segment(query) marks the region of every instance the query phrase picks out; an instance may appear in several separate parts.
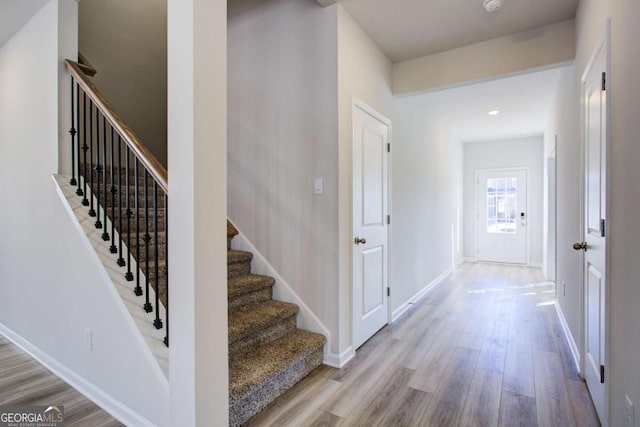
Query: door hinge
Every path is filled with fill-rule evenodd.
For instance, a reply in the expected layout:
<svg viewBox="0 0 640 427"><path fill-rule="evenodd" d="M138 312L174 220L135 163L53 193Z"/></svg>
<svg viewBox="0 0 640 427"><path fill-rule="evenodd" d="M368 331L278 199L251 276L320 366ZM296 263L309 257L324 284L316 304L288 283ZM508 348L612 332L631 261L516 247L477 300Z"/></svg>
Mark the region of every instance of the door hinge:
<svg viewBox="0 0 640 427"><path fill-rule="evenodd" d="M387 224L390 225L391 223L391 216L389 215L387 215Z"/></svg>
<svg viewBox="0 0 640 427"><path fill-rule="evenodd" d="M390 287L387 287L387 295L389 298L390 294Z"/></svg>
<svg viewBox="0 0 640 427"><path fill-rule="evenodd" d="M600 229L601 237L605 237L605 228L606 224L605 219L601 219L600 222Z"/></svg>
<svg viewBox="0 0 640 427"><path fill-rule="evenodd" d="M391 150L391 144L389 143L387 143L387 152L390 152Z"/></svg>
<svg viewBox="0 0 640 427"><path fill-rule="evenodd" d="M606 72L602 72L602 91L606 91Z"/></svg>
<svg viewBox="0 0 640 427"><path fill-rule="evenodd" d="M600 382L603 383L605 382L605 367L604 365L600 365Z"/></svg>

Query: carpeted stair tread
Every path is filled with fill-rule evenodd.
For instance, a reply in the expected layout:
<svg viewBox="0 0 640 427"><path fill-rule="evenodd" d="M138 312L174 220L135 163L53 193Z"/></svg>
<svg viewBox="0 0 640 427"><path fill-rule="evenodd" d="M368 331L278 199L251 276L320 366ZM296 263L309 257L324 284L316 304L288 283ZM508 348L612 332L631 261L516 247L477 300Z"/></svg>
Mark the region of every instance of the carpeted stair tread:
<svg viewBox="0 0 640 427"><path fill-rule="evenodd" d="M251 274L252 275L247 275L228 279L228 297L230 300L236 297L246 294L262 290L263 289L272 287L275 282L274 278L267 276Z"/></svg>
<svg viewBox="0 0 640 427"><path fill-rule="evenodd" d="M143 247L146 245L144 241L144 234L146 233L146 229L139 230L136 236L136 233L132 226L131 235L131 248L137 246L136 242L136 238L138 236L138 241L141 247ZM164 245L166 241L166 236L165 231L158 231L158 245ZM151 239L149 242L149 246L155 246L155 239L153 230L149 230L149 234ZM122 236L123 242L128 243L129 239L129 234L123 231Z"/></svg>
<svg viewBox="0 0 640 427"><path fill-rule="evenodd" d="M234 264L249 261L253 258L253 254L250 252L243 251L237 250L228 250L228 264Z"/></svg>
<svg viewBox="0 0 640 427"><path fill-rule="evenodd" d="M235 227L228 219L227 222L227 249L231 249L231 242L234 237L239 234L238 230Z"/></svg>
<svg viewBox="0 0 640 427"><path fill-rule="evenodd" d="M148 276L149 280L154 280L156 276L156 263L154 258L150 257L149 261ZM158 277L164 276L164 272L166 267L166 261L163 257L159 257L158 262ZM139 261L138 266L142 272L146 274L147 268L144 255L143 255L141 260Z"/></svg>
<svg viewBox="0 0 640 427"><path fill-rule="evenodd" d="M228 279L245 276L251 273L251 262L253 255L251 252L241 251L228 249Z"/></svg>
<svg viewBox="0 0 640 427"><path fill-rule="evenodd" d="M239 234L238 230L235 227L228 219L227 221L227 236L228 238L232 238Z"/></svg>
<svg viewBox="0 0 640 427"><path fill-rule="evenodd" d="M230 347L234 343L252 335L258 334L263 330L278 324L281 321L297 315L299 308L297 305L280 301L271 300L243 306L230 310L228 321L228 338Z"/></svg>
<svg viewBox="0 0 640 427"><path fill-rule="evenodd" d="M274 341L257 347L241 355L229 360L229 394L230 405L267 383L290 366L303 359L317 350L325 344L326 338L322 335L308 331L297 329Z"/></svg>

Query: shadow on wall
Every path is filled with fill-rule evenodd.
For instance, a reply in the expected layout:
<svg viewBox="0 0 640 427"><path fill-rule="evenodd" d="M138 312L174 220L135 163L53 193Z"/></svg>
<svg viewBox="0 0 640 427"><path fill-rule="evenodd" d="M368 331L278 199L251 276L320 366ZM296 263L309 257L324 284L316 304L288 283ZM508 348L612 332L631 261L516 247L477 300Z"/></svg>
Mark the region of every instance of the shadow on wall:
<svg viewBox="0 0 640 427"><path fill-rule="evenodd" d="M83 0L79 5L79 49L98 71L93 80L96 85L141 140L159 160L163 165L167 164L167 0L138 0L134 2L127 0Z"/></svg>

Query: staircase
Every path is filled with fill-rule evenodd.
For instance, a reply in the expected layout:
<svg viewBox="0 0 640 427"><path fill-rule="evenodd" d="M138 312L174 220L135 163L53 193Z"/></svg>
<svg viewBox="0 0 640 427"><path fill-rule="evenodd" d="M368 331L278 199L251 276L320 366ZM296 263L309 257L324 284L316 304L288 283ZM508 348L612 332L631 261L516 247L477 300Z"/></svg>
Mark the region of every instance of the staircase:
<svg viewBox="0 0 640 427"><path fill-rule="evenodd" d="M230 426L240 426L321 364L323 360L323 347L327 339L323 335L296 328L296 320L299 309L297 305L272 299L272 288L275 282L274 278L251 273L252 253L231 249L232 240L239 233L231 223L227 222L228 296L228 327ZM81 175L99 203L95 203L96 221L106 217L129 250L140 271L133 271L134 279L142 287L141 306L145 304L146 286L145 276L149 281L149 287L159 293L159 301L166 307L165 210L164 203L159 200L157 208L153 209L153 184L139 179L137 190L130 185L127 205L126 173L131 184L134 171L120 170L122 176L118 180L118 171L114 172L113 186L116 191L111 191L112 182L109 168L102 169L100 180L102 187L98 187L98 176L94 165L89 176ZM124 213L128 205L133 211L129 219ZM112 238L114 234L108 226L104 231ZM103 187L105 175L108 182L106 194ZM114 239L115 246L119 246L119 239ZM156 270L156 252L158 269Z"/></svg>
<svg viewBox="0 0 640 427"><path fill-rule="evenodd" d="M101 230L102 239L110 244L109 250L126 280L132 283L132 288L142 309L154 315L153 326L165 332L164 344L169 347L169 312L167 230L168 183L166 170L138 139L84 73L79 64L68 60L64 62L72 78L71 93L71 185L78 188L74 191L95 221L95 228ZM240 426L321 364L326 339L323 335L298 329L296 320L299 309L297 305L272 299L273 278L251 273L252 253L230 249L232 240L239 232L227 221L228 274L229 416L231 426Z"/></svg>
<svg viewBox="0 0 640 427"><path fill-rule="evenodd" d="M298 305L272 300L273 277L251 274L252 253L231 249L232 239L239 233L228 221L227 226L228 268L228 307L229 312L228 329L229 353L229 426L240 426L321 364L323 360L323 347L327 339L322 335L296 328L296 318L299 310Z"/></svg>

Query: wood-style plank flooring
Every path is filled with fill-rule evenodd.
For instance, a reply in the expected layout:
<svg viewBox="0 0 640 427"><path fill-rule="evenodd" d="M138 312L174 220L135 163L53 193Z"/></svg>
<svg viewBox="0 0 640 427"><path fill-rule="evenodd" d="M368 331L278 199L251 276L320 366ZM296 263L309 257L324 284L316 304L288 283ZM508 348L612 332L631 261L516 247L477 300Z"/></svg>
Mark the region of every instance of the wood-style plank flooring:
<svg viewBox="0 0 640 427"><path fill-rule="evenodd" d="M121 424L99 407L42 366L36 361L4 337L0 335L0 406L47 405L64 406L64 420L65 426L83 426L102 427L123 426Z"/></svg>
<svg viewBox="0 0 640 427"><path fill-rule="evenodd" d="M248 422L250 426L476 426L549 426L560 427L600 425L584 381L578 376L553 305L555 292L552 284L543 281L540 269L479 263L465 264L394 323L381 330L358 350L354 359L341 369L321 366Z"/></svg>

